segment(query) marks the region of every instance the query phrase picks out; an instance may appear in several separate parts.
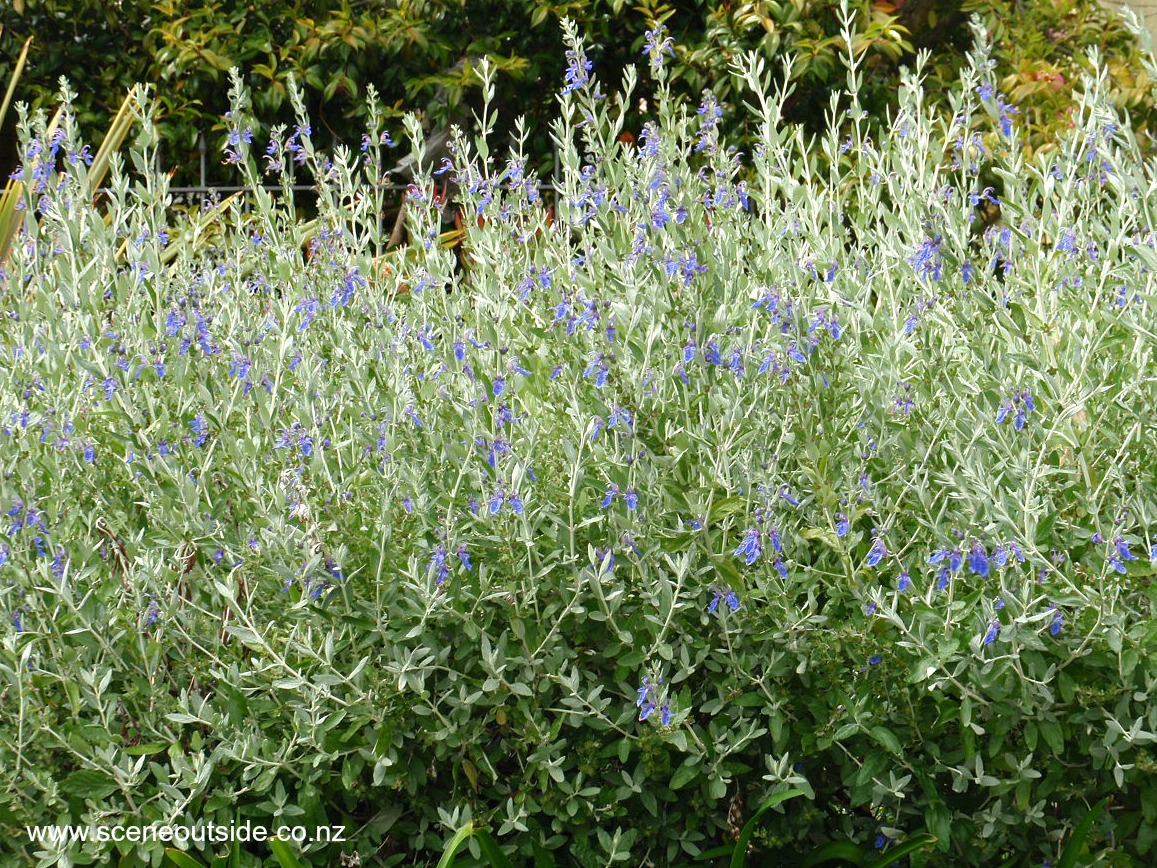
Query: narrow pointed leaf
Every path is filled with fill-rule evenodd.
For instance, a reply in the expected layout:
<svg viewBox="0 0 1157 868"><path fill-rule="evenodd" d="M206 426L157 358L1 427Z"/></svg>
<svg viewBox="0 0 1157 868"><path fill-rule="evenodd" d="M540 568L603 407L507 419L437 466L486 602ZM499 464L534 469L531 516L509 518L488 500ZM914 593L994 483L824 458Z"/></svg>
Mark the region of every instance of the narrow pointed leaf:
<svg viewBox="0 0 1157 868"><path fill-rule="evenodd" d="M926 833L921 833L905 840L896 846L890 848L878 859L870 863L866 868L886 868L904 857L927 847L933 846L938 840L936 836Z"/></svg>
<svg viewBox="0 0 1157 868"><path fill-rule="evenodd" d="M1082 819L1077 825L1058 862L1056 868L1075 868L1084 847L1087 838L1095 822L1106 806L1109 799L1105 798L1098 802Z"/></svg>
<svg viewBox="0 0 1157 868"><path fill-rule="evenodd" d="M732 868L742 868L745 862L748 845L761 817L769 810L790 799L805 795L803 791L798 789L790 789L773 795L764 801L756 812L744 825L736 842L731 861Z"/></svg>

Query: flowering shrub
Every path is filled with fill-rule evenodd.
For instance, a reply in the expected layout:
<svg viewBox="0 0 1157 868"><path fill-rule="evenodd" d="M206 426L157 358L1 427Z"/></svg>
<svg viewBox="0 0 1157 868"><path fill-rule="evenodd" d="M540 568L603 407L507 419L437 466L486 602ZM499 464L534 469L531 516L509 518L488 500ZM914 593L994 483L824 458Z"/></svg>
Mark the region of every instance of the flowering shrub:
<svg viewBox="0 0 1157 868"><path fill-rule="evenodd" d="M751 845L781 859L896 848L926 832L937 839L913 864L1040 864L1075 842L1122 865L1146 859L1157 836L1152 588L1157 492L1147 446L1154 436L1152 169L1093 77L1078 97L1075 132L1029 164L1013 141L1018 117L993 83L983 43L962 76L948 124L924 108L918 68L884 137L867 136L854 61L827 135L815 143L777 122L785 96L750 56L735 65L761 128L755 153L738 154L719 139L710 98L696 115L660 102L637 147L619 140L627 98L605 98L572 28L556 133L563 170L549 209L519 142L497 154L487 111L477 141L456 134L446 166L420 166L409 199L411 248L388 254L378 195L391 144L375 106L361 149L316 153L305 112L260 155L243 89L234 84L227 156L250 187L248 205L222 202L217 223L171 214L147 125L133 150L134 173L114 164L104 217L82 199L87 169L70 115L50 138L42 117L22 119L24 223L0 282L0 463L3 722L1 808L12 823L242 822L346 826L347 843L305 847L302 864L431 862L468 823L486 827L515 862L681 864L728 841L767 797L797 788L807 795L764 815ZM18 835L0 844L15 860L108 862L108 844L32 845ZM275 196L260 189L263 167L282 180L292 159L318 183L318 220L301 224L289 183ZM462 191L465 264L438 243L443 169ZM117 845L121 864L157 864L163 843ZM661 82L666 54L657 32L644 59ZM393 136L421 153L414 119ZM985 227L980 213L995 201L1004 221ZM270 853L254 844L239 862L259 865Z"/></svg>

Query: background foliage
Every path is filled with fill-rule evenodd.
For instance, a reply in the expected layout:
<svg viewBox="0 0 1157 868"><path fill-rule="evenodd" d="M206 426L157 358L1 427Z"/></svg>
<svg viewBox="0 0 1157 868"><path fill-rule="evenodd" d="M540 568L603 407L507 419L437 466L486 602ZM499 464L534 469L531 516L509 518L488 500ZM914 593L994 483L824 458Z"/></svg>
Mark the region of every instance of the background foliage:
<svg viewBox="0 0 1157 868"><path fill-rule="evenodd" d="M25 37L36 37L18 97L40 107L54 103L61 75L73 81L78 119L86 129L104 129L133 83L155 83L164 165L176 171L176 183L198 183L199 137L204 132L212 155L223 140L227 70L236 65L247 75L262 136L273 124L293 119L286 92L291 75L302 84L319 144L356 143L366 120L365 87L375 85L389 112L419 108L434 128L451 121L467 124L480 99L473 70L482 54L500 71L494 99L507 130L517 114L528 114L528 148L548 170L550 109L542 101L543 83L560 80L565 63L556 21L564 14L577 21L598 75L617 82L624 65L636 61L647 31L664 21L672 31L675 52L669 80L676 94L697 105L704 88L714 90L724 110L723 126L740 149L752 144L744 113L727 74L727 64L744 50L756 50L778 71L780 58L793 54L795 89L784 108L785 118L820 133L829 94L845 86L837 0L743 0L736 2L626 0L376 0L255 4L239 0L185 2L126 0L113 4L86 0L29 0L0 8L0 79L10 72ZM860 4L856 51L863 54L865 77L861 102L878 121L895 102L902 66L912 67L916 48L933 52L925 83L931 100L939 99L954 80L971 41L964 21L971 12L980 14L993 38L1000 87L1025 114L1026 145L1043 144L1068 123L1065 100L1087 64L1086 48L1103 45L1114 104L1128 110L1139 129L1153 126L1153 102L1134 38L1096 0L1055 0L1026 4L1011 0L883 0ZM636 98L654 99L654 83L644 67ZM625 129L637 137L644 115L630 114ZM211 156L209 176L219 182L225 177ZM14 165L16 155L0 153L0 164Z"/></svg>

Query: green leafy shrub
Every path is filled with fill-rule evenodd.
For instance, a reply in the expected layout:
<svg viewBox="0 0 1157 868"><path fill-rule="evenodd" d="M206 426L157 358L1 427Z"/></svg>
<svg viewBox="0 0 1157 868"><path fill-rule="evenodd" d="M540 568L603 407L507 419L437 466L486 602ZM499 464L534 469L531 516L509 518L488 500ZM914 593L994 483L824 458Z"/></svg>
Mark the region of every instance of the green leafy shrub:
<svg viewBox="0 0 1157 868"><path fill-rule="evenodd" d="M620 141L634 73L618 99L603 98L573 27L556 134L563 173L551 212L520 149L497 153L488 110L477 139L455 136L448 165L422 165L410 194L411 249L387 254L376 196L394 152L382 112L371 104L364 148L316 152L300 95L294 129L277 129L268 153L235 77L225 156L252 192L225 206L213 244L191 243L195 221L170 222L166 178L152 171L156 132L143 128L128 168L113 159L105 218L86 204L87 165L71 111L51 137L42 115L21 120L25 219L0 283L1 603L9 622L0 644L0 810L7 824L228 824L345 829L345 842L292 845L301 864L431 864L465 840L477 860L491 837L514 864L677 864L732 844L741 831L768 860L909 858L913 864L1039 864L1043 859L1143 864L1155 842L1153 586L1157 501L1147 448L1154 435L1152 167L1111 103L1105 70L1085 79L1070 133L1029 161L982 44L961 76L946 120L926 104L917 68L886 131L871 131L858 98L859 70L848 56L850 91L830 103L831 128L815 143L780 117L788 93L751 54L735 62L760 138L747 163L725 145L710 101L698 115L672 105L663 86L663 33L653 33L646 65L659 83L656 114L633 146ZM157 865L166 843L32 843L25 832L0 842L8 862ZM453 177L466 201L465 269L437 241L443 179ZM289 183L274 195L258 187L264 169L285 182L290 161L318 184L318 223L305 231ZM183 843L191 858L268 865L291 845ZM392 136L421 152L419 122ZM752 813L802 790L746 828ZM1002 220L983 224L994 199Z"/></svg>

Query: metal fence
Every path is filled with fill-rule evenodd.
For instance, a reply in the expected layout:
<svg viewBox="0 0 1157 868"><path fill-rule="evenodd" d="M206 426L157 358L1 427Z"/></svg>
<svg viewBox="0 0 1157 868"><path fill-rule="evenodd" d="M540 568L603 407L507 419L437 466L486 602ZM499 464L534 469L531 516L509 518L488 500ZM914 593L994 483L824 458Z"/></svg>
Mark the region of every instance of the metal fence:
<svg viewBox="0 0 1157 868"><path fill-rule="evenodd" d="M168 188L169 192L187 201L203 200L220 194L230 194L250 190L250 186L227 183L212 183L209 179L209 148L203 133L198 138L198 166L199 184L193 185L172 186ZM295 192L311 193L316 191L316 185L290 183L287 187L279 183L261 184L261 189L273 192L289 189ZM400 194L409 188L410 184L406 182L380 185L379 189ZM557 188L556 182L541 182L536 185L539 191L553 193ZM161 150L158 146L155 167L159 175L163 170ZM294 177L294 164L289 162L287 168L291 183Z"/></svg>

